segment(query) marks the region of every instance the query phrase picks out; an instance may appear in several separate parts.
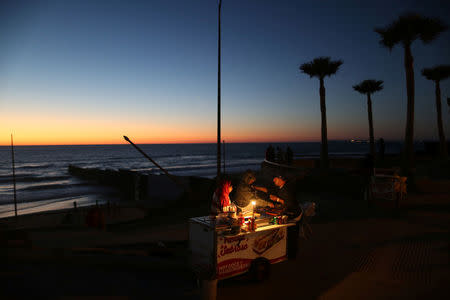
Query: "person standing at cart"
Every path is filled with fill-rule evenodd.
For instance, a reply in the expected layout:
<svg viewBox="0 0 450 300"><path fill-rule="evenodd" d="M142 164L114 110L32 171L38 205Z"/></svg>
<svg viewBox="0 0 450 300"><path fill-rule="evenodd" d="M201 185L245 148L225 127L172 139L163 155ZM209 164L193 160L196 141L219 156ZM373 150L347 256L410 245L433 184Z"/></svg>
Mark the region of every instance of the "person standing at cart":
<svg viewBox="0 0 450 300"><path fill-rule="evenodd" d="M276 188L270 196L269 195L270 199L282 205L285 213L291 221L295 221L297 225L288 227L287 239L288 243L288 259L295 259L297 254L298 248L298 238L300 230L300 222L302 215L302 210L296 198L296 190L295 181L287 181L284 177L280 176L275 176L273 182Z"/></svg>
<svg viewBox="0 0 450 300"><path fill-rule="evenodd" d="M291 219L296 219L301 213L301 209L298 202L296 198L296 189L294 181L287 181L283 176L277 176L273 178L273 182L276 188L273 190L271 195L269 196L271 200L282 205L284 209L284 213Z"/></svg>
<svg viewBox="0 0 450 300"><path fill-rule="evenodd" d="M211 204L211 215L216 216L221 213L228 211L231 203L229 195L233 188L231 184L231 181L227 180L221 180L213 195L213 200Z"/></svg>
<svg viewBox="0 0 450 300"><path fill-rule="evenodd" d="M247 170L243 175L241 180L236 190L236 193L233 200L244 216L251 214L253 211L253 206L251 202L254 201L256 202L256 206L263 207L269 206L273 208L274 204L268 199L268 192L267 188L254 185L256 178L255 174L251 170Z"/></svg>

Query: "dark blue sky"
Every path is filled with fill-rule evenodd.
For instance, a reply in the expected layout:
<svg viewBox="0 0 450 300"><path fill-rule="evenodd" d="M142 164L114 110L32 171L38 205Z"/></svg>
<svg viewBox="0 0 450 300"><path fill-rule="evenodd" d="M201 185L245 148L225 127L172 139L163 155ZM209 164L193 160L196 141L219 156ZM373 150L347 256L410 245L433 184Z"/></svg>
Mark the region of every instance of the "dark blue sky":
<svg viewBox="0 0 450 300"><path fill-rule="evenodd" d="M217 0L170 1L92 1L2 1L0 9L0 112L2 119L0 144L6 143L12 130L25 143L119 143L124 131L142 142L185 142L214 141L216 132L217 44ZM337 75L325 80L329 139L364 138L368 135L366 97L352 90L352 85L369 78L385 80L385 89L373 96L375 136L390 139L403 139L406 110L406 95L402 48L397 47L391 52L380 46L374 28L387 25L402 13L416 12L429 17L439 17L449 25L450 4L446 1L254 1L223 0L222 63L223 137L230 141L295 141L320 139L320 121L318 81L298 72L299 65L319 56L330 56L345 61ZM416 81L416 139L437 138L433 83L420 76L420 69L438 64L450 64L450 30L428 46L418 41L413 46ZM450 80L441 83L443 100L450 95ZM450 132L448 107L444 106L444 122L448 137Z"/></svg>

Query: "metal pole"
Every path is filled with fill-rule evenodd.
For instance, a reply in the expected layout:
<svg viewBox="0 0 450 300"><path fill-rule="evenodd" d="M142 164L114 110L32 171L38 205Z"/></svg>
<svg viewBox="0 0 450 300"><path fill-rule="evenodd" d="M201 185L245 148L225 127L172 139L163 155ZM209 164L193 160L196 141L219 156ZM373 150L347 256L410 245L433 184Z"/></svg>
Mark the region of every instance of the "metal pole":
<svg viewBox="0 0 450 300"><path fill-rule="evenodd" d="M220 164L221 160L221 144L220 146L221 140L221 0L219 0L218 5L218 88L217 101L218 105L217 124L217 180L219 180L221 173L221 168Z"/></svg>
<svg viewBox="0 0 450 300"><path fill-rule="evenodd" d="M18 215L17 210L17 205L16 188L16 183L15 170L15 166L14 149L13 140L13 136L11 133L11 144L12 162L13 179L14 193L14 204L15 216L17 220Z"/></svg>
<svg viewBox="0 0 450 300"><path fill-rule="evenodd" d="M169 173L157 163L142 150L130 140L127 136L123 136L126 141L128 142L145 157L149 160L162 171L163 171L166 176L168 177L175 183L184 189L188 190L188 187L187 187L175 177Z"/></svg>
<svg viewBox="0 0 450 300"><path fill-rule="evenodd" d="M223 174L226 174L225 167L225 140L222 141L223 145Z"/></svg>

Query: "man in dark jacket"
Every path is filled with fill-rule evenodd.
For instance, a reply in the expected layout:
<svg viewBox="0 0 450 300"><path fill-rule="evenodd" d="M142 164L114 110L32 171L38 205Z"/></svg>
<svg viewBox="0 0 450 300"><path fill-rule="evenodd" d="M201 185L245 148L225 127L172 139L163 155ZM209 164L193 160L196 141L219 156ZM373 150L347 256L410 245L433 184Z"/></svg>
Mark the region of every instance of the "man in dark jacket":
<svg viewBox="0 0 450 300"><path fill-rule="evenodd" d="M300 226L299 223L302 213L302 211L296 198L296 191L295 182L293 181L288 182L283 176L278 176L273 179L273 181L276 187L274 194L270 194L270 199L274 201L283 205L284 209L284 213L292 220L296 222L296 225L288 227L288 234L287 238L288 244L288 259L295 259L297 254L298 248L298 239Z"/></svg>
<svg viewBox="0 0 450 300"><path fill-rule="evenodd" d="M296 191L295 182L292 181L288 182L283 176L278 176L273 179L273 181L276 187L272 194L270 195L270 199L278 203L282 204L284 208L284 212L292 219L293 219L299 216L301 212L301 209L298 202L296 198Z"/></svg>
<svg viewBox="0 0 450 300"><path fill-rule="evenodd" d="M244 215L248 213L253 210L251 200L256 201L256 206L263 207L269 206L270 207L274 207L273 203L268 199L267 193L267 189L263 187L255 186L254 183L256 180L255 174L249 170L244 173L240 182L236 190L235 196L233 197L233 201Z"/></svg>

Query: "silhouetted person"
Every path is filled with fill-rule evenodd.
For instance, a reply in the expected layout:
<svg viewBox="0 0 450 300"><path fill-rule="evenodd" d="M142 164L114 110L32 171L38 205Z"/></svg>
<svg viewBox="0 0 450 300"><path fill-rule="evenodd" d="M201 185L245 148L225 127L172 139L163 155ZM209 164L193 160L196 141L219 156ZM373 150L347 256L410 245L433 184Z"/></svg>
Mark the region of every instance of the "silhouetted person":
<svg viewBox="0 0 450 300"><path fill-rule="evenodd" d="M286 150L286 161L288 165L291 165L293 162L293 153L292 149L288 146Z"/></svg>
<svg viewBox="0 0 450 300"><path fill-rule="evenodd" d="M267 161L271 161L271 162L275 161L275 150L271 144L270 144L266 150L266 154L265 156Z"/></svg>
<svg viewBox="0 0 450 300"><path fill-rule="evenodd" d="M283 150L279 147L277 147L276 160L276 162L281 163L283 163L285 159L284 158L284 154Z"/></svg>
<svg viewBox="0 0 450 300"><path fill-rule="evenodd" d="M384 160L385 148L385 143L383 138L380 138L379 141L379 156L381 160Z"/></svg>
<svg viewBox="0 0 450 300"><path fill-rule="evenodd" d="M296 225L288 227L287 238L288 246L288 259L295 259L297 254L298 248L298 240L302 210L297 200L296 193L296 187L294 181L287 181L283 176L278 176L273 179L273 182L276 188L270 196L270 199L276 203L281 204L283 208L284 214L288 216L289 219L296 222Z"/></svg>

